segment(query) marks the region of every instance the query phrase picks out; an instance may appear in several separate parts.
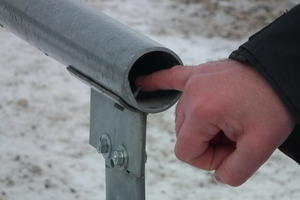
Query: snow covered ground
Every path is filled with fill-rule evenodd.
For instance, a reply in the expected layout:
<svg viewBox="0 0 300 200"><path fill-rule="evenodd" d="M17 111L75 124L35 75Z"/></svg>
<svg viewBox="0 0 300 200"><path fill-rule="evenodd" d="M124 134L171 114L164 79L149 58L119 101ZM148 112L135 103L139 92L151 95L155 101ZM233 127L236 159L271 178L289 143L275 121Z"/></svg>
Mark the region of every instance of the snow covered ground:
<svg viewBox="0 0 300 200"><path fill-rule="evenodd" d="M4 29L0 29L0 166L0 200L76 199L105 200L105 194L104 159L89 144L89 88L71 76L63 66L22 41ZM208 200L251 200L255 199L270 200L288 200L300 198L300 167L278 151L270 159L250 180L240 187L234 188L218 184L213 180L211 172L207 172L193 168L177 160L172 152L175 141L174 132L174 107L163 113L148 116L147 143L148 160L146 170L147 199L180 200L184 199L191 200L197 199ZM90 4L177 52L185 64L190 65L217 59L224 58L251 34L236 40L229 40L224 38L199 36L192 31L172 31L175 24L165 22L169 16L180 16L182 12L190 12L191 6L186 4L180 4L178 0L176 6L171 0L157 1L135 0L85 0ZM192 25L189 29L197 28Z"/></svg>

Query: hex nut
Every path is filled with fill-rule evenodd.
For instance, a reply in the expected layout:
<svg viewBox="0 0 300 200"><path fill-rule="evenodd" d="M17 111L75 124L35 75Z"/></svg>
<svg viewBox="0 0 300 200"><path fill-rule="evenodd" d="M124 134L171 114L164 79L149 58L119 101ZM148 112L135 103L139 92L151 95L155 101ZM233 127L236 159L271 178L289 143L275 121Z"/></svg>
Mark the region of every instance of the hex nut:
<svg viewBox="0 0 300 200"><path fill-rule="evenodd" d="M115 165L119 165L119 166L124 164L125 160L125 155L124 151L120 150L118 150L114 152L113 157L113 161Z"/></svg>
<svg viewBox="0 0 300 200"><path fill-rule="evenodd" d="M113 152L111 160L115 166L118 166L120 170L124 170L127 169L128 165L128 158L129 160L127 152L124 146L121 145L117 148L118 149Z"/></svg>

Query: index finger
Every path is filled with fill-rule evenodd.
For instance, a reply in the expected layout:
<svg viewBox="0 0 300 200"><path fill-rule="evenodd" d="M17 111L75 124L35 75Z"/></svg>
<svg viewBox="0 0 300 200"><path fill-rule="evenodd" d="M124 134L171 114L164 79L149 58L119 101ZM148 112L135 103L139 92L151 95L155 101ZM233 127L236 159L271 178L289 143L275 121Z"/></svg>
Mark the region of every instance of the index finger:
<svg viewBox="0 0 300 200"><path fill-rule="evenodd" d="M138 77L135 82L136 85L142 88L143 91L147 91L166 90L176 90L183 91L184 88L187 81L192 74L194 67L185 67L177 65L169 69L161 70L153 73L149 75L143 76Z"/></svg>

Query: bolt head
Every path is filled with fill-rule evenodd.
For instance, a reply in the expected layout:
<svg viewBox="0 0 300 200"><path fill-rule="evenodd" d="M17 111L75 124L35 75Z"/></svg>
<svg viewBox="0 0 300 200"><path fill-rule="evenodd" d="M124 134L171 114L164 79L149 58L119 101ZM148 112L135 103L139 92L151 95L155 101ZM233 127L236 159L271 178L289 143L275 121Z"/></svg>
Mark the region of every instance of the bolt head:
<svg viewBox="0 0 300 200"><path fill-rule="evenodd" d="M125 155L124 151L120 150L118 150L114 152L113 157L113 161L115 165L119 165L119 166L124 164L125 162Z"/></svg>

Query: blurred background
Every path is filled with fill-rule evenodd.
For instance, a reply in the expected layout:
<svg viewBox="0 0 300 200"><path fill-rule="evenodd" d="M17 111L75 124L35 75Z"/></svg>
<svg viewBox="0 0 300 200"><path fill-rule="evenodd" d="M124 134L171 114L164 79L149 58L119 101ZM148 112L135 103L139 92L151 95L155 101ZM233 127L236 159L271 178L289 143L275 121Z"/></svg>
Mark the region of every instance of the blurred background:
<svg viewBox="0 0 300 200"><path fill-rule="evenodd" d="M221 0L177 0L162 2L155 0L150 3L153 7L151 8L142 6L144 0L140 1L134 1L138 8L134 13L126 13L129 15L137 17L131 19L130 21L135 24L141 23L148 26L154 34L162 34L179 33L189 35L199 35L207 37L220 37L232 39L237 39L244 38L268 24L288 10L299 2L295 0L288 0L284 1L278 0ZM111 15L118 15L118 13L126 12L122 4L134 2L129 0L118 0L113 2L116 4L112 6ZM106 0L85 0L90 4L100 9L104 7L106 3L110 5L110 2ZM146 19L142 21L140 19L142 15L138 13L144 13Z"/></svg>
<svg viewBox="0 0 300 200"><path fill-rule="evenodd" d="M63 66L21 40L5 29L0 28L0 182L0 200L80 199L97 200L105 200L105 174L104 159L89 144L89 100L90 90L87 86L71 76ZM253 0L233 1L204 0L200 1L190 0L151 0L85 0L82 1L170 48L178 54L186 65L194 65L212 60L224 59L251 35L297 4L297 1L267 0L263 1ZM165 112L148 116L147 143L148 160L146 166L147 199L188 200L200 199L205 200L251 200L255 199L272 200L288 200L300 198L299 166L277 150L269 160L250 180L240 187L234 188L216 183L213 178L213 173L196 169L178 161L174 156L173 149L175 143L174 118L174 107Z"/></svg>

